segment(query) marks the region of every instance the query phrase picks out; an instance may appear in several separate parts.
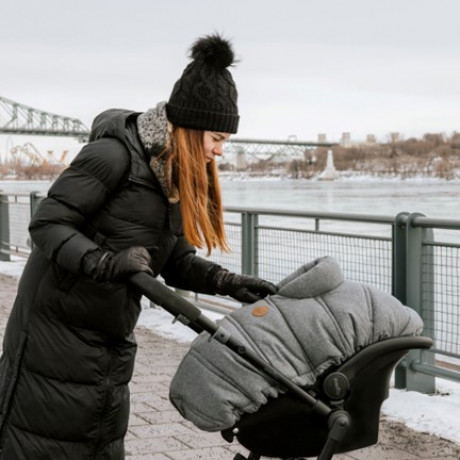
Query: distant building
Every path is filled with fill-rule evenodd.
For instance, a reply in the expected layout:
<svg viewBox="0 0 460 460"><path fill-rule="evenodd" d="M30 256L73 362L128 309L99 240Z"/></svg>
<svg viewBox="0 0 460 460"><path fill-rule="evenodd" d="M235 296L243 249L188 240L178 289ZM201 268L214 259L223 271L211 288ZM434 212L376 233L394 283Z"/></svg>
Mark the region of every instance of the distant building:
<svg viewBox="0 0 460 460"><path fill-rule="evenodd" d="M395 143L401 140L400 137L400 133L398 132L394 132L390 133L391 138L391 142L394 143Z"/></svg>
<svg viewBox="0 0 460 460"><path fill-rule="evenodd" d="M237 151L236 158L236 170L238 171L245 170L247 167L246 154L244 150L242 149L241 149Z"/></svg>
<svg viewBox="0 0 460 460"><path fill-rule="evenodd" d="M342 133L342 137L340 143L344 148L348 148L351 147L352 143L351 142L351 133L347 132L343 132L345 133Z"/></svg>
<svg viewBox="0 0 460 460"><path fill-rule="evenodd" d="M318 135L318 143L326 143L327 141L327 135L325 133L321 133L319 134Z"/></svg>
<svg viewBox="0 0 460 460"><path fill-rule="evenodd" d="M374 134L367 134L366 139L366 143L369 144L375 144L376 142L376 138Z"/></svg>
<svg viewBox="0 0 460 460"><path fill-rule="evenodd" d="M342 147L348 148L365 144L368 145L372 144L376 144L377 142L376 136L373 134L367 134L365 140L352 140L351 133L349 132L343 132L341 138L339 142ZM318 143L327 143L327 135L324 133L318 133Z"/></svg>

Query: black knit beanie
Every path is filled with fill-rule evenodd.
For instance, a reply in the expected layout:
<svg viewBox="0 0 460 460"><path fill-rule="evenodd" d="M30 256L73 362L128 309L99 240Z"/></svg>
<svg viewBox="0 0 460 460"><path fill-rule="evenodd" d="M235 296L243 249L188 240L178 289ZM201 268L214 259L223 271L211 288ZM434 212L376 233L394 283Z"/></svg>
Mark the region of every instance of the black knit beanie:
<svg viewBox="0 0 460 460"><path fill-rule="evenodd" d="M193 60L185 69L180 79L176 82L166 107L168 120L174 125L193 129L231 133L237 133L239 118L237 104L237 90L231 74L227 69L234 61L234 52L229 41L216 34L199 38L193 45L190 51L190 55Z"/></svg>

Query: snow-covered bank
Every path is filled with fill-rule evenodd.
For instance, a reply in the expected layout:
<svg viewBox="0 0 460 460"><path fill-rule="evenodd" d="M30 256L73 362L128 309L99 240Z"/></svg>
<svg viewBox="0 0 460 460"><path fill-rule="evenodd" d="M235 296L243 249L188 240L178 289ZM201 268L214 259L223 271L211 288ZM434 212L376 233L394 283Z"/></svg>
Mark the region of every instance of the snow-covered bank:
<svg viewBox="0 0 460 460"><path fill-rule="evenodd" d="M391 389L389 399L385 401L381 412L390 418L402 422L412 429L432 434L455 442L460 444L460 384L441 379L436 379L437 395L425 395L415 392L409 392L401 390ZM147 328L164 337L185 343L189 343L195 338L196 334L185 326L178 322L173 323L171 315L160 308L150 309L148 300L144 299L143 304L144 308L139 319L138 326ZM15 258L12 262L0 262L0 273L19 278L24 266L24 259ZM221 315L209 312L208 316L214 320L218 319Z"/></svg>
<svg viewBox="0 0 460 460"><path fill-rule="evenodd" d="M437 177L430 177L422 175L416 175L409 177L404 177L396 175L387 175L369 174L352 171L340 171L338 177L332 182L353 182L376 183L403 183L456 184L460 184L460 171L456 174L456 178L447 180ZM263 175L242 171L240 172L220 172L219 176L222 181L230 182L235 181L272 181L315 182L319 181L319 174L309 178L294 178L281 171L277 174L269 174Z"/></svg>

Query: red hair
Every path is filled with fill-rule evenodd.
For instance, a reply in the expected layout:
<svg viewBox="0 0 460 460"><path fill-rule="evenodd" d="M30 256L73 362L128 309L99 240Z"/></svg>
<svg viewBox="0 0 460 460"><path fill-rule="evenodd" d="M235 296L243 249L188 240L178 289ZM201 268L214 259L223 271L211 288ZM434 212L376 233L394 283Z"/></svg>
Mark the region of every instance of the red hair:
<svg viewBox="0 0 460 460"><path fill-rule="evenodd" d="M211 249L218 248L226 252L230 250L226 237L224 228L222 198L216 162L214 161L206 162L203 139L204 131L178 127L174 127L172 138L172 152L169 160L172 173L172 182L179 189L181 211L185 237L190 243L199 248L207 247L207 255L211 254Z"/></svg>

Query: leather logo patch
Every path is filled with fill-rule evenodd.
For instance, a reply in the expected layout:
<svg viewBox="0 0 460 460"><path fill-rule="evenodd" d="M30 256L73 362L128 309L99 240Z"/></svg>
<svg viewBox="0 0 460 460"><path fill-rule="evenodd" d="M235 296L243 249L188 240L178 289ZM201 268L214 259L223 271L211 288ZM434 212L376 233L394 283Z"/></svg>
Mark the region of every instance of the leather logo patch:
<svg viewBox="0 0 460 460"><path fill-rule="evenodd" d="M253 316L260 317L267 315L269 312L269 307L267 306L261 305L263 306L257 306L253 308L251 313L252 313Z"/></svg>

